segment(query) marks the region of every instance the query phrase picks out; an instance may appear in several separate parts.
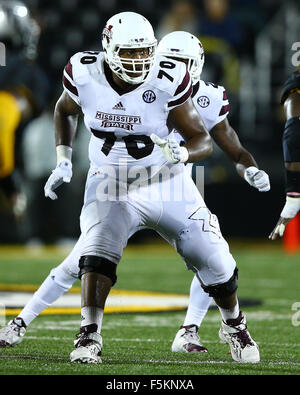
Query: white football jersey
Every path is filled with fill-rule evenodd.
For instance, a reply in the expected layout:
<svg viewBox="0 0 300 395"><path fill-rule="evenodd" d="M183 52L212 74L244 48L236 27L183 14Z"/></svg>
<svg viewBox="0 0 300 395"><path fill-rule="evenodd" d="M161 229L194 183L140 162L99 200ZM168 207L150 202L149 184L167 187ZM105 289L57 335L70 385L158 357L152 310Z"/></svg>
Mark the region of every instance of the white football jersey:
<svg viewBox="0 0 300 395"><path fill-rule="evenodd" d="M163 138L168 136L167 118L170 110L184 103L192 95L192 88L191 79L184 63L167 59L162 56L158 56L154 67L145 82L126 93L121 94L116 91L112 82L109 77L110 73L105 73L106 65L103 52L81 52L74 55L65 67L63 78L63 87L75 102L80 105L84 116L84 121L87 129L91 131L91 137L89 147L89 157L92 164L98 167L106 165L113 166L118 166L124 161L128 167L135 166L146 168L153 166L160 168L167 162L158 146L154 145L150 138L150 134L154 133Z"/></svg>
<svg viewBox="0 0 300 395"><path fill-rule="evenodd" d="M223 120L228 116L230 107L225 88L224 87L210 82L206 82L200 79L193 87L192 100L208 131L210 132L213 127L217 124ZM183 141L183 139L177 131L174 131L174 135L178 141Z"/></svg>

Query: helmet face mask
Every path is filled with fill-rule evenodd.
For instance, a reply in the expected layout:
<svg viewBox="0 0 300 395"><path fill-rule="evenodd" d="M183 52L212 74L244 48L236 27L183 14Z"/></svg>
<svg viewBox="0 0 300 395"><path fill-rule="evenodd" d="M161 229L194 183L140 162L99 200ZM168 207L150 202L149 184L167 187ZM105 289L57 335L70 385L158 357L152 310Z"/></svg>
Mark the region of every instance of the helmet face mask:
<svg viewBox="0 0 300 395"><path fill-rule="evenodd" d="M171 33L170 33L163 37L158 46L157 52L161 55L174 58L179 60L182 59L187 61L187 68L191 76L194 85L200 78L204 63L204 52L203 47L201 43L197 37L187 32L181 31L176 31Z"/></svg>
<svg viewBox="0 0 300 395"><path fill-rule="evenodd" d="M153 47L140 48L142 50L147 48L148 56L144 58L140 57L138 58L132 57L124 57L119 53L124 50L133 48L128 48L120 47L115 50L115 64L118 65L118 70L114 72L119 75L118 76L124 80L129 83L137 84L145 80L153 64L154 58L154 51Z"/></svg>
<svg viewBox="0 0 300 395"><path fill-rule="evenodd" d="M143 83L154 65L157 44L151 24L142 16L132 12L123 12L110 18L105 27L102 34L102 44L105 55L105 59L110 68L116 75L127 83L132 84L138 84ZM128 52L129 56L125 56L124 53Z"/></svg>

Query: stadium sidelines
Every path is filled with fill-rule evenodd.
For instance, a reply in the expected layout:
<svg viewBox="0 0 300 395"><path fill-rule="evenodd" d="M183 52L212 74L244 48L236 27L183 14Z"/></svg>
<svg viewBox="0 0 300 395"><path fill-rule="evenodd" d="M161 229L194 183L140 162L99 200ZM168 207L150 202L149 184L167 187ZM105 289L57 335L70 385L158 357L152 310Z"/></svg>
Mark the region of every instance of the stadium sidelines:
<svg viewBox="0 0 300 395"><path fill-rule="evenodd" d="M109 295L107 304L105 309L105 313L139 313L156 312L185 311L188 305L189 295L185 294L161 292L128 290L120 289L112 289ZM0 255L2 261L8 263L25 259L26 264L29 258L33 263L37 261L42 262L52 259L58 262L71 250L71 247L45 246L42 248L38 247L14 246L15 245L7 246L0 246ZM0 283L0 315L17 315L38 288L37 285L28 284L4 283ZM145 245L129 245L123 255L128 259L136 259L142 256L149 256L151 252L151 257L161 260L166 259L171 259L178 260L177 254L167 244L147 244ZM62 297L50 307L45 310L42 314L48 315L61 314L80 314L80 287L73 286L68 293ZM256 306L262 304L261 300L250 299L240 301L241 306ZM277 250L279 246L268 248L263 242L254 247L259 251L268 249ZM235 247L245 247L248 243L241 243L237 242ZM211 307L216 308L213 302Z"/></svg>
<svg viewBox="0 0 300 395"><path fill-rule="evenodd" d="M136 313L159 312L182 311L186 310L189 302L189 295L181 294L144 291L118 290L112 289L108 297L105 309L105 314L116 313ZM0 284L0 316L13 315L19 314L22 309L38 288L36 285L26 284L21 285L17 284ZM43 315L66 314L80 314L81 310L80 287L73 287L64 295L56 301L53 305L42 312ZM260 305L260 300L242 300L240 305ZM216 307L215 303L211 302L211 307Z"/></svg>
<svg viewBox="0 0 300 395"><path fill-rule="evenodd" d="M186 309L188 304L189 296L181 294L165 293L141 291L121 290L111 290L107 300L105 309L105 313L136 313L151 312L174 311L181 311ZM28 284L21 285L17 284L0 284L0 296L1 304L0 315L15 315L19 313L38 288L37 286ZM58 314L80 314L80 287L73 287L70 291L55 302L52 307L51 306L41 313L47 315Z"/></svg>

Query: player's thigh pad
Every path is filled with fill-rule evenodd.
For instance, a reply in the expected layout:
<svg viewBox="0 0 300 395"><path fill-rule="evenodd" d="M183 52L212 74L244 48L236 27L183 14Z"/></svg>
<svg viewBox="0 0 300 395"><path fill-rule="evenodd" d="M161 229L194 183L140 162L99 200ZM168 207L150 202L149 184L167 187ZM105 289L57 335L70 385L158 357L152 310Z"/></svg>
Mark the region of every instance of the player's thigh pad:
<svg viewBox="0 0 300 395"><path fill-rule="evenodd" d="M229 246L221 233L217 217L209 211L208 207L201 207L189 217L189 225L180 232L175 242L177 251L183 258L188 268L195 271L204 285L220 284L228 281L232 275L236 266L236 263L229 250Z"/></svg>
<svg viewBox="0 0 300 395"><path fill-rule="evenodd" d="M129 206L126 202L111 202L93 202L83 209L80 220L81 224L81 229L84 239L81 254L82 256L91 255L105 258L115 263L119 263L124 248L126 247L128 239L134 232L134 214Z"/></svg>
<svg viewBox="0 0 300 395"><path fill-rule="evenodd" d="M172 244L183 258L188 268L192 269L197 273L203 284L208 285L221 283L225 283L231 276L236 266L235 261L229 251L228 245L221 233L218 220L216 216L210 212L205 203L193 180L185 170L183 173L178 172L172 179L174 185L173 189L179 191L175 199L163 200L163 211L157 229L158 232ZM161 186L165 189L165 184Z"/></svg>
<svg viewBox="0 0 300 395"><path fill-rule="evenodd" d="M80 225L83 238L81 256L85 256L89 255L102 257L116 264L120 261L123 250L127 244L128 239L137 229L139 222L139 218L136 213L127 201L122 201L103 199L97 193L97 188L102 182L95 177L88 181L85 196L85 201L80 218Z"/></svg>

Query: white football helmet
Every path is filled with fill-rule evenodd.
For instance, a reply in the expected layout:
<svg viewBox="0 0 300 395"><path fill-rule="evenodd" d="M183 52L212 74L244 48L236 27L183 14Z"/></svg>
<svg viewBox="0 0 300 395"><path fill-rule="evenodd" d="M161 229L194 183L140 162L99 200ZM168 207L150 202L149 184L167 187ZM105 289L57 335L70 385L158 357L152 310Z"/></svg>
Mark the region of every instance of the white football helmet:
<svg viewBox="0 0 300 395"><path fill-rule="evenodd" d="M199 39L195 36L187 32L183 31L174 31L164 36L161 40L158 46L157 51L158 54L169 57L180 58L188 60L188 70L192 78L192 83L195 84L200 78L200 77L204 63L204 50L202 45Z"/></svg>
<svg viewBox="0 0 300 395"><path fill-rule="evenodd" d="M122 79L128 83L133 84L140 84L145 80L154 64L157 43L152 26L146 18L139 14L132 12L123 12L115 15L108 20L102 34L102 44L105 55L105 59L112 71L118 75ZM149 57L142 59L131 59L119 56L120 49L134 49L136 48L147 48L149 53Z"/></svg>

